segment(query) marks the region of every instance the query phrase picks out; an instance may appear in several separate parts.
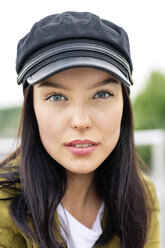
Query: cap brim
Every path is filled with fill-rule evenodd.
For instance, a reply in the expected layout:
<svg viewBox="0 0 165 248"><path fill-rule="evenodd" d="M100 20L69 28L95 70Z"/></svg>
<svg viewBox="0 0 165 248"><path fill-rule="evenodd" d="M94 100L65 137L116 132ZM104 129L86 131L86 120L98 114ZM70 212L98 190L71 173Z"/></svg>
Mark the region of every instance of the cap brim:
<svg viewBox="0 0 165 248"><path fill-rule="evenodd" d="M117 78L128 87L128 86L132 85L131 84L129 80L117 67L110 63L104 60L98 58L90 57L70 57L62 59L50 63L41 68L36 72L29 77L27 79L28 84L33 85L34 85L59 72L70 68L79 67L90 67L98 69L103 70L113 75Z"/></svg>

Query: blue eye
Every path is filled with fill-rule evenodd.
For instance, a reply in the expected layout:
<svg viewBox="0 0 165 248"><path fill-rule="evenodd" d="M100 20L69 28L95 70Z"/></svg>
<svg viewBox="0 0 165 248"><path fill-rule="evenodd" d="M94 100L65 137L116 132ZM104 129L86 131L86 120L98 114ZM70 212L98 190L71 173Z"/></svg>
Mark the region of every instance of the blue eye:
<svg viewBox="0 0 165 248"><path fill-rule="evenodd" d="M50 96L46 98L46 100L57 101L65 101L66 99L63 95L59 94L54 94L50 95Z"/></svg>
<svg viewBox="0 0 165 248"><path fill-rule="evenodd" d="M94 97L95 98L101 98L105 99L111 96L113 96L113 94L109 92L105 91L100 91L102 92L98 92Z"/></svg>

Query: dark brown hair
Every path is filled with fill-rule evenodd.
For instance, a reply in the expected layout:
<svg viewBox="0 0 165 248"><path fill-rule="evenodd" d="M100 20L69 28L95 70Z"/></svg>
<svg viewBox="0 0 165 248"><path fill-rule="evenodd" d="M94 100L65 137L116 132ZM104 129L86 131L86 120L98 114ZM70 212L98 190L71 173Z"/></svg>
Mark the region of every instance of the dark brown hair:
<svg viewBox="0 0 165 248"><path fill-rule="evenodd" d="M11 172L10 179L0 182L1 186L14 188L16 182L21 184L21 190L17 190L11 198L10 213L16 225L30 238L35 240L40 248L61 248L62 246L55 238L54 231L58 232L58 227L55 221L54 216L55 211L65 192L66 188L66 174L65 169L52 158L49 155L44 148L41 141L33 106L33 87L29 86L26 88L20 128L21 144L17 151L8 157L1 165L2 166L12 159L19 156L19 163L16 176ZM133 134L132 115L128 90L125 86L122 86L124 102L120 136L117 144L114 150L100 166L96 169L94 178L98 192L104 200L107 213L105 227L102 234L95 244L96 247L105 244L116 234L120 240L120 247L125 248L143 248L146 240L147 233L148 219L146 201L146 193L136 158L135 149L133 138ZM33 229L29 225L29 218L32 222Z"/></svg>

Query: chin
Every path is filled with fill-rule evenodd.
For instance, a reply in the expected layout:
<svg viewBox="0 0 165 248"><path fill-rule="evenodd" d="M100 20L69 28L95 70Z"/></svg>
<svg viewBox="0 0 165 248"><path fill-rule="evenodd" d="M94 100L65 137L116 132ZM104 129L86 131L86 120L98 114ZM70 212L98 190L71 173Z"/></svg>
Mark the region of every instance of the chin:
<svg viewBox="0 0 165 248"><path fill-rule="evenodd" d="M82 175L88 174L94 172L94 169L84 168L66 168L67 171L74 174L84 174Z"/></svg>

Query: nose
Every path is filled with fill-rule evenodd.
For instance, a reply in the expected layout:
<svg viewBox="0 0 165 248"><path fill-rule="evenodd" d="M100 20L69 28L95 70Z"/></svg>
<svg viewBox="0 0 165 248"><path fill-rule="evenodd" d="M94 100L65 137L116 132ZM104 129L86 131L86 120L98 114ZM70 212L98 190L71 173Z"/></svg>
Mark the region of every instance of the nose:
<svg viewBox="0 0 165 248"><path fill-rule="evenodd" d="M71 123L71 127L79 131L84 131L82 130L90 129L92 126L92 122L91 118L89 114L89 112L86 106L76 106L74 109L72 116Z"/></svg>

